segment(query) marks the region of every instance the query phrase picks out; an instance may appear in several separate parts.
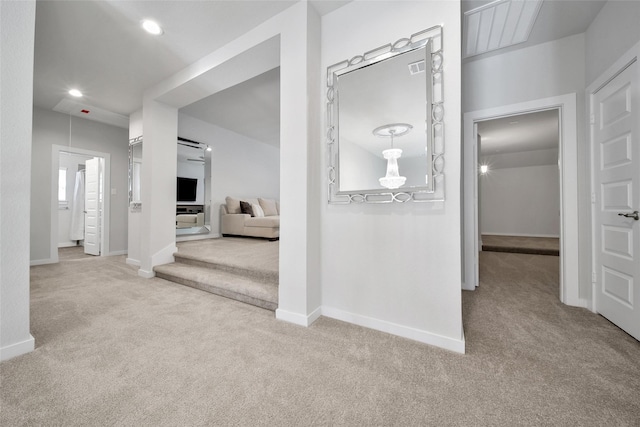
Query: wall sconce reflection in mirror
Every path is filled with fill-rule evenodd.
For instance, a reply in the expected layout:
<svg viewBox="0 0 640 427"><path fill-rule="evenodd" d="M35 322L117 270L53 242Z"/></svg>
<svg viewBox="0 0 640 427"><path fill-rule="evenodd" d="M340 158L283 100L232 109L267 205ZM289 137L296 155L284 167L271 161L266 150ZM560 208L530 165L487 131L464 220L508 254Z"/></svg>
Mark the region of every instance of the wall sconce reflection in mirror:
<svg viewBox="0 0 640 427"><path fill-rule="evenodd" d="M423 202L444 200L444 125L442 27L436 26L333 65L327 68L327 134L328 168L328 203L362 203ZM371 129L380 138L371 138ZM385 168L387 172L384 177L380 177Z"/></svg>

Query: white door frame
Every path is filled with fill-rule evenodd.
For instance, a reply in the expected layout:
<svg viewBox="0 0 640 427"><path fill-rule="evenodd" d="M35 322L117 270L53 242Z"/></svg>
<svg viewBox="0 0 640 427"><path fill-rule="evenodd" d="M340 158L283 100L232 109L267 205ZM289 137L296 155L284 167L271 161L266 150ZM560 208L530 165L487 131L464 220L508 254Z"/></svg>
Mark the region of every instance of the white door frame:
<svg viewBox="0 0 640 427"><path fill-rule="evenodd" d="M110 183L110 154L68 146L57 145L53 144L52 149L51 196L51 213L50 217L51 221L50 252L50 259L53 264L59 262L58 251L58 180L59 160L60 152L65 152L95 157L100 157L104 159L103 197L103 210L101 220L101 242L100 246L101 256L108 256L110 249L109 235L110 215Z"/></svg>
<svg viewBox="0 0 640 427"><path fill-rule="evenodd" d="M586 98L588 103L590 123L594 109L593 106L594 95L601 89L640 57L640 42L635 45L619 58L603 73L590 84L586 90ZM588 308L595 313L597 310L597 283L594 279L592 282L592 294L591 303ZM590 146L591 170L595 171L596 166L594 162L593 150L595 149L595 142L589 124L588 135ZM597 259L596 254L597 249L595 243L595 239L591 240L591 251L592 261L591 270L593 278L597 277L595 260ZM596 206L592 203L592 217L591 231L594 236L598 229L595 214ZM596 195L596 190L595 173L591 173L591 191L592 195Z"/></svg>
<svg viewBox="0 0 640 427"><path fill-rule="evenodd" d="M585 301L579 298L578 227L578 188L577 125L576 93L569 94L470 112L464 114L464 144L463 149L464 175L464 243L463 266L464 280L462 288L466 290L474 290L479 282L479 235L477 195L478 185L477 122L544 110L559 109L560 142L559 147L560 191L560 256L560 300L565 304L575 306L586 306Z"/></svg>

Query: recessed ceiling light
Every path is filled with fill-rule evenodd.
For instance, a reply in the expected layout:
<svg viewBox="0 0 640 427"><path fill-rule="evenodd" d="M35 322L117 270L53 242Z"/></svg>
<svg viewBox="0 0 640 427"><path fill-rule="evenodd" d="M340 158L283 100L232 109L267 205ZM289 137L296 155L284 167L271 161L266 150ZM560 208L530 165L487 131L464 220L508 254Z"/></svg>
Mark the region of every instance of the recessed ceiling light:
<svg viewBox="0 0 640 427"><path fill-rule="evenodd" d="M81 91L77 89L72 89L67 92L72 96L77 97L82 97L83 95Z"/></svg>
<svg viewBox="0 0 640 427"><path fill-rule="evenodd" d="M144 29L149 33L153 35L161 35L163 32L163 30L158 23L152 20L146 19L144 20L143 20L141 24Z"/></svg>
<svg viewBox="0 0 640 427"><path fill-rule="evenodd" d="M514 125L520 123L517 121L510 121L509 123L510 125Z"/></svg>

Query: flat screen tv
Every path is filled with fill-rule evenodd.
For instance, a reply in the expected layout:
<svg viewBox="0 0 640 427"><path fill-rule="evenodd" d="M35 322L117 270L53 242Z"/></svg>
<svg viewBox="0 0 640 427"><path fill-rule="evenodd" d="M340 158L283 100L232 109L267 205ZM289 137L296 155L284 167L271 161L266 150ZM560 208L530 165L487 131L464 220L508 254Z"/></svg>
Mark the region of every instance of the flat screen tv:
<svg viewBox="0 0 640 427"><path fill-rule="evenodd" d="M195 202L197 194L197 178L193 178L177 177L177 202Z"/></svg>

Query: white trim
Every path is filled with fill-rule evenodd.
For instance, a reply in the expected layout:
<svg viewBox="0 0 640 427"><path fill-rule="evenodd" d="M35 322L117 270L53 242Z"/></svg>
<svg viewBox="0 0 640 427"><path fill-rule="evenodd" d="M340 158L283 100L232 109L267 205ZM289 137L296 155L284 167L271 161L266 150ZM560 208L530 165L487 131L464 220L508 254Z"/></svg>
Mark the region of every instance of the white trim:
<svg viewBox="0 0 640 427"><path fill-rule="evenodd" d="M126 258L126 264L138 267L140 267L141 263L140 260L138 260L130 258Z"/></svg>
<svg viewBox="0 0 640 427"><path fill-rule="evenodd" d="M35 348L35 341L32 335L29 335L29 338L26 340L0 348L0 361L4 361L33 351Z"/></svg>
<svg viewBox="0 0 640 427"><path fill-rule="evenodd" d="M295 324L301 326L308 327L319 318L322 313L321 308L318 308L308 315L301 314L288 311L278 308L275 313L276 315L276 319L284 321Z"/></svg>
<svg viewBox="0 0 640 427"><path fill-rule="evenodd" d="M155 271L150 271L144 270L140 268L139 270L138 268L138 276L144 278L149 279L155 277Z"/></svg>
<svg viewBox="0 0 640 427"><path fill-rule="evenodd" d="M114 256L127 255L127 250L119 250L117 251L113 251L109 252L107 256Z"/></svg>
<svg viewBox="0 0 640 427"><path fill-rule="evenodd" d="M594 110L593 105L594 95L601 89L640 57L640 42L639 42L621 56L604 72L588 85L585 91L587 106L589 118ZM589 141L591 175L590 179L591 183L591 194L595 194L597 186L594 172L596 169L593 153L595 144L591 128L590 120L586 120L586 135L588 135ZM591 300L584 306L593 312L597 314L597 282L592 282L591 293ZM595 246L595 238L591 238L591 254L590 271L592 275L596 270L597 249ZM595 236L597 232L596 215L595 213L596 205L591 203L591 228L592 236Z"/></svg>
<svg viewBox="0 0 640 427"><path fill-rule="evenodd" d="M402 325L340 310L332 307L322 306L322 315L328 317L354 324L364 327L388 333L449 350L458 353L465 354L465 341L463 333L460 340L435 334L427 331L409 327Z"/></svg>
<svg viewBox="0 0 640 427"><path fill-rule="evenodd" d="M54 259L48 258L50 259L30 260L30 266L36 266L41 265L54 264L59 262L58 258Z"/></svg>
<svg viewBox="0 0 640 427"><path fill-rule="evenodd" d="M464 181L464 278L463 289L472 290L478 285L478 244L477 203L474 199L477 189L477 128L476 124L481 121L525 113L558 108L560 112L560 144L559 151L561 210L561 230L560 251L561 255L560 300L567 305L584 307L583 302L579 297L579 268L578 255L579 243L578 239L579 233L577 221L578 216L577 127L576 93L563 95L465 113L464 118L464 139L463 156L465 176Z"/></svg>
<svg viewBox="0 0 640 427"><path fill-rule="evenodd" d="M59 262L57 250L58 248L58 211L57 172L59 168L59 160L60 152L65 152L95 157L100 157L104 159L103 178L103 211L101 217L101 223L102 227L100 248L101 256L108 256L110 249L109 235L110 231L110 201L111 197L110 166L110 154L96 151L83 149L69 146L64 146L53 144L52 149L51 208L51 213L50 217L51 225L50 248L50 258L55 263Z"/></svg>
<svg viewBox="0 0 640 427"><path fill-rule="evenodd" d="M74 242L68 241L70 242L59 242L57 246L59 248L63 248L74 247L79 246Z"/></svg>
<svg viewBox="0 0 640 427"><path fill-rule="evenodd" d="M176 242L179 242L190 241L208 239L215 238L219 238L221 237L220 233L211 233L206 234L188 235L176 236Z"/></svg>

